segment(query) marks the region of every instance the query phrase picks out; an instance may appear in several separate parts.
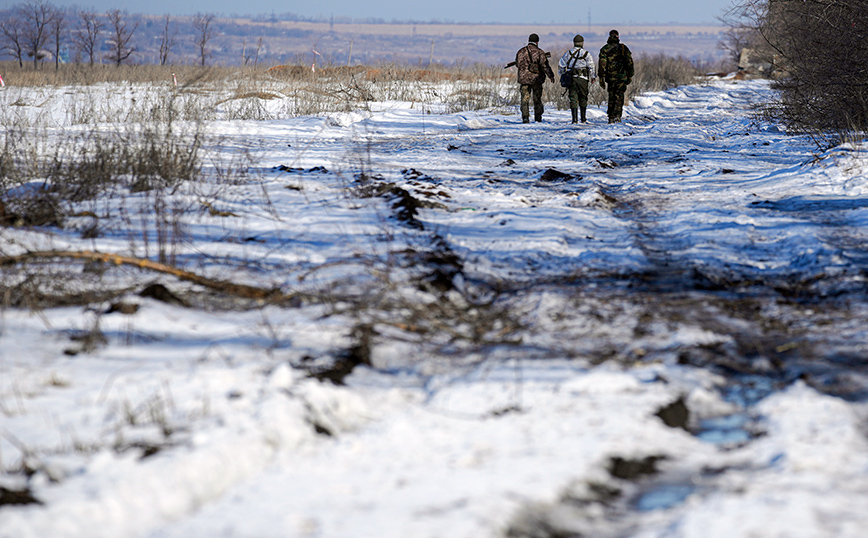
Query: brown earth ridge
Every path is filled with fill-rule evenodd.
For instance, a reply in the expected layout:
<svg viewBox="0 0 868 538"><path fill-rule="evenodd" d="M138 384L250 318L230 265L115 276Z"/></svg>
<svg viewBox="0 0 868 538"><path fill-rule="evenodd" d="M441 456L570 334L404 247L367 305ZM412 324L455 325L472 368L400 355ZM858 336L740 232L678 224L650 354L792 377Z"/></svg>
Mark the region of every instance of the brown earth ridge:
<svg viewBox="0 0 868 538"><path fill-rule="evenodd" d="M214 22L214 33L208 44L208 64L221 66L244 65L374 65L379 63L465 65L497 65L512 60L517 49L524 45L530 32L540 35L540 47L558 54L571 47L573 35L579 33L585 36L586 49L596 52L604 45L610 29L616 28L635 54L662 54L685 57L700 62L712 63L724 54L718 47L724 28L720 26L661 25L573 24L543 25L400 23L366 24L269 20L263 21L246 18L217 18ZM165 26L164 17L142 15L136 34L137 51L132 61L138 63L158 63L160 36ZM192 17L173 17L170 22L178 28L176 44L169 56L169 62L176 64L197 64L200 60Z"/></svg>

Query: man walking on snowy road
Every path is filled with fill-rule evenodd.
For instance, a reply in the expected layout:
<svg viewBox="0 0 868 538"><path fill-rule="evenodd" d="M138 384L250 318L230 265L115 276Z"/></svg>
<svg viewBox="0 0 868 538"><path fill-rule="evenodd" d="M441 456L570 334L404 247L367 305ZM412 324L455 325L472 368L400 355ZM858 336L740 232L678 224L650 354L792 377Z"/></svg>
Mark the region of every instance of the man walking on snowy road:
<svg viewBox="0 0 868 538"><path fill-rule="evenodd" d="M572 124L577 124L580 109L582 123L587 123L586 112L588 101L589 85L596 81L596 76L594 60L589 52L583 49L584 40L582 35L576 35L573 39L573 48L565 53L558 62L559 77L569 73L571 81L568 90L570 106L572 117Z"/></svg>
<svg viewBox="0 0 868 538"><path fill-rule="evenodd" d="M609 34L608 43L601 48L599 56L599 78L601 87L608 90L608 123L620 122L623 110L626 87L631 83L634 72L634 66L631 52L627 46L620 42L618 31L613 29Z"/></svg>
<svg viewBox="0 0 868 538"><path fill-rule="evenodd" d="M543 84L546 78L554 83L554 74L548 62L547 53L538 47L539 36L533 32L528 39L528 44L517 51L515 61L518 71L517 75L521 96L521 113L523 123L529 123L529 110L531 95L533 99L535 121L542 121L543 108L542 95Z"/></svg>

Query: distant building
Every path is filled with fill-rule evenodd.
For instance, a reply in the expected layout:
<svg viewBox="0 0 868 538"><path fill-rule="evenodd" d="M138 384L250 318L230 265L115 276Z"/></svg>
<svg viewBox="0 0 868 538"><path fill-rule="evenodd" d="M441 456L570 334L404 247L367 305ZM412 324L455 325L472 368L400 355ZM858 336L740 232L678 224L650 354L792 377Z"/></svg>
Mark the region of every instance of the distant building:
<svg viewBox="0 0 868 538"><path fill-rule="evenodd" d="M742 78L760 78L779 79L785 77L786 73L785 67L781 61L779 55L771 53L767 51L749 48L744 48L741 52L738 66L738 70Z"/></svg>

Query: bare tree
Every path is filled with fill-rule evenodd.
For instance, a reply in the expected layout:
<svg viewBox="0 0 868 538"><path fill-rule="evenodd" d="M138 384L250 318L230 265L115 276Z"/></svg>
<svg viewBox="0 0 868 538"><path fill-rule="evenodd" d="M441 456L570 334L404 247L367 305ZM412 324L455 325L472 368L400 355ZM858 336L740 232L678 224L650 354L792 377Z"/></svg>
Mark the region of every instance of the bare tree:
<svg viewBox="0 0 868 538"><path fill-rule="evenodd" d="M261 52L263 48L263 38L259 37L257 42L257 46L255 51L254 60L254 66L258 66L259 57Z"/></svg>
<svg viewBox="0 0 868 538"><path fill-rule="evenodd" d="M66 28L67 28L66 14L61 8L55 8L50 25L50 34L53 40L54 48L55 70L59 70L60 57L62 42Z"/></svg>
<svg viewBox="0 0 868 538"><path fill-rule="evenodd" d="M119 66L131 56L137 49L132 43L132 38L134 31L138 28L138 23L133 24L131 28L125 19L126 13L118 9L112 9L106 13L112 37L111 42L112 49L107 58Z"/></svg>
<svg viewBox="0 0 868 538"><path fill-rule="evenodd" d="M242 52L242 62L244 66L247 66L250 62L252 58L254 65L258 65L258 59L263 46L263 41L262 37L258 38L256 47L252 53L248 54L247 49L246 39L247 38L243 39Z"/></svg>
<svg viewBox="0 0 868 538"><path fill-rule="evenodd" d="M210 54L207 48L207 45L211 38L212 34L212 26L215 16L212 14L205 14L199 13L194 17L193 26L196 30L198 32L197 43L200 53L201 65L204 67L206 63L206 59Z"/></svg>
<svg viewBox="0 0 868 538"><path fill-rule="evenodd" d="M18 8L21 18L24 23L22 31L24 52L29 57L33 57L34 69L38 68L39 62L46 54L45 47L51 35L50 29L57 10L45 0L29 0Z"/></svg>
<svg viewBox="0 0 868 538"><path fill-rule="evenodd" d="M772 65L777 52L767 39L764 26L760 21L767 20L768 0L736 0L724 16L719 18L726 28L724 32L724 38L719 47L728 52L733 60L738 63L744 50L749 48L751 52L750 58L753 63Z"/></svg>
<svg viewBox="0 0 868 538"><path fill-rule="evenodd" d="M745 49L755 50L764 47L765 43L754 25L745 20L743 16L735 10L731 10L724 16L717 19L724 25L723 38L718 44L718 48L724 51L732 64L737 65L741 59L742 53Z"/></svg>
<svg viewBox="0 0 868 538"><path fill-rule="evenodd" d="M20 67L23 67L24 46L23 35L23 24L16 10L6 10L0 16L0 32L4 39L2 50L6 51L16 58Z"/></svg>
<svg viewBox="0 0 868 538"><path fill-rule="evenodd" d="M166 14L164 17L164 29L161 38L159 53L160 65L166 65L168 62L168 57L171 50L175 45L178 32L176 28L170 26L170 15Z"/></svg>
<svg viewBox="0 0 868 538"><path fill-rule="evenodd" d="M74 41L81 52L88 56L90 65L93 65L97 55L99 39L104 25L96 13L83 11L79 13L80 20L79 24L73 34Z"/></svg>
<svg viewBox="0 0 868 538"><path fill-rule="evenodd" d="M768 109L770 113L794 129L810 132L845 132L868 129L868 11L863 0L740 0L738 7L753 26L773 53L772 61L778 74L774 87L779 90L780 102Z"/></svg>

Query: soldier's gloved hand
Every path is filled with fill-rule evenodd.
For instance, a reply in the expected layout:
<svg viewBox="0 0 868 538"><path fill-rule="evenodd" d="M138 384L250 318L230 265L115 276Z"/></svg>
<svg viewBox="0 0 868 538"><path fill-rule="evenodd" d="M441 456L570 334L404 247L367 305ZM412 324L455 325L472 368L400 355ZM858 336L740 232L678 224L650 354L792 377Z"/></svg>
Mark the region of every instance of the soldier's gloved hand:
<svg viewBox="0 0 868 538"><path fill-rule="evenodd" d="M555 82L554 76L549 76L550 82L554 83L554 80Z"/></svg>

